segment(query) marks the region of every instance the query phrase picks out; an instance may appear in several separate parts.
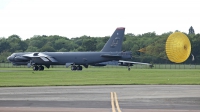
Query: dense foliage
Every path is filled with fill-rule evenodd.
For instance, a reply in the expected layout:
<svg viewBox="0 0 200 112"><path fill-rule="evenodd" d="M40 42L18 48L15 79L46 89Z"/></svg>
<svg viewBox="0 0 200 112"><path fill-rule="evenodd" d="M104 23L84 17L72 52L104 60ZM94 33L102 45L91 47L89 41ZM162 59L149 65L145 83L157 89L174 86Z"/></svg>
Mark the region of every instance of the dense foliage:
<svg viewBox="0 0 200 112"><path fill-rule="evenodd" d="M20 36L16 35L12 35L7 38L3 37L0 38L0 62L8 62L6 58L11 54L15 52L63 52L84 51L100 51L109 38L108 36L104 37L92 37L84 35L84 36L69 39L69 38L56 35L47 36L45 35L39 36L41 35L36 35L28 39L24 40L21 39ZM131 33L126 34L124 38L123 47L123 51L132 51L133 55L133 61L137 61L155 63L170 63L166 56L165 49L165 43L168 36L174 32L163 33L162 35L158 35L154 32L150 32L139 35L135 35ZM192 46L192 53L195 57L195 59L193 62L191 55L185 63L191 64L192 63L196 63L194 64L200 63L200 49L199 51L200 45L200 34L190 34L188 35L186 34L189 38L191 42ZM137 51L140 50L141 52Z"/></svg>

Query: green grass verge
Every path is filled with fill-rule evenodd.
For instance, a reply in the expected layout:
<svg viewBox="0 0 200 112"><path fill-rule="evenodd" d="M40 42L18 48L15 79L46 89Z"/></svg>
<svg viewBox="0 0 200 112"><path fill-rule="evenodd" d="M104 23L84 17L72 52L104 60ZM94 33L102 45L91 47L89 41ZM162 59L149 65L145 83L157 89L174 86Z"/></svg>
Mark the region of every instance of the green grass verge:
<svg viewBox="0 0 200 112"><path fill-rule="evenodd" d="M83 71L72 71L71 72L69 68L55 68L45 69L45 71L32 71L31 69L27 68L0 68L0 87L18 86L58 86L81 85L128 85L151 84L174 85L178 84L185 85L195 85L200 84L200 70L198 69L131 69L131 71L127 71L127 68L121 67L119 68L91 68L85 69L84 67Z"/></svg>

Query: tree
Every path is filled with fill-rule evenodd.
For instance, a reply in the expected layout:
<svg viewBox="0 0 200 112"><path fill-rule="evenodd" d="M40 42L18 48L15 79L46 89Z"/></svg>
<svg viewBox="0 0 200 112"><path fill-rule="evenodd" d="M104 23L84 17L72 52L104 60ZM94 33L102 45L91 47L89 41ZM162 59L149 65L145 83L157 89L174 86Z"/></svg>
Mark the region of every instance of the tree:
<svg viewBox="0 0 200 112"><path fill-rule="evenodd" d="M39 52L39 49L36 47L32 46L28 46L28 47L25 52Z"/></svg>
<svg viewBox="0 0 200 112"><path fill-rule="evenodd" d="M189 28L189 33L187 34L195 34L195 32L192 26Z"/></svg>
<svg viewBox="0 0 200 112"><path fill-rule="evenodd" d="M192 48L191 52L195 57L195 62L198 63L200 62L200 49L199 51L200 47L200 34L195 35L192 39L191 37L191 42Z"/></svg>
<svg viewBox="0 0 200 112"><path fill-rule="evenodd" d="M85 51L96 51L96 47L97 41L96 42L95 38L90 38L88 39L84 39L83 41L83 45L82 45Z"/></svg>
<svg viewBox="0 0 200 112"><path fill-rule="evenodd" d="M59 38L61 39L56 40L54 44L54 48L56 51L66 51L64 52L70 51L71 47L71 42L68 40L64 38ZM61 49L62 49L63 50L61 50Z"/></svg>
<svg viewBox="0 0 200 112"><path fill-rule="evenodd" d="M10 47L9 51L11 52L15 52L18 51L22 52L22 48L21 45L22 41L20 37L17 35L12 35L8 37L7 42L8 42Z"/></svg>
<svg viewBox="0 0 200 112"><path fill-rule="evenodd" d="M5 51L9 51L10 47L10 45L8 41L4 38L0 38L0 53L4 52Z"/></svg>
<svg viewBox="0 0 200 112"><path fill-rule="evenodd" d="M40 52L56 52L56 50L52 47L48 45L46 45L42 47L39 51Z"/></svg>
<svg viewBox="0 0 200 112"><path fill-rule="evenodd" d="M11 53L7 51L4 51L0 53L0 62L3 63L8 62L7 58L10 54L11 56Z"/></svg>

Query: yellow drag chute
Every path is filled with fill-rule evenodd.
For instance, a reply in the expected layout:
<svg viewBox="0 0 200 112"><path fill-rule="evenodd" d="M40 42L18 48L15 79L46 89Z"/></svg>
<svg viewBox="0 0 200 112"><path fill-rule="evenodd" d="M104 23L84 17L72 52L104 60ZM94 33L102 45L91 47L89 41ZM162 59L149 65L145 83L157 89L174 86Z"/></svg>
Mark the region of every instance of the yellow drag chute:
<svg viewBox="0 0 200 112"><path fill-rule="evenodd" d="M166 53L169 60L176 63L181 63L188 59L189 56L191 52L191 45L190 41L186 35L180 32L176 32L172 34L167 38L165 49L166 49Z"/></svg>

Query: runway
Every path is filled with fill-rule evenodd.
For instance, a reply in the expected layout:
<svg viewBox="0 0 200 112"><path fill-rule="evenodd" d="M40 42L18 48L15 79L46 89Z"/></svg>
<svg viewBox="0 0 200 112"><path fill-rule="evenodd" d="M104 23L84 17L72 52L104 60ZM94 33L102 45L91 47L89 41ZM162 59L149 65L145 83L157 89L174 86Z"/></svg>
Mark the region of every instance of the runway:
<svg viewBox="0 0 200 112"><path fill-rule="evenodd" d="M44 87L6 87L0 88L0 112L46 112L108 112L161 112L181 112L185 111L196 112L200 112L200 85L116 85L112 86L66 86ZM116 102L112 106L112 99L115 100L114 95L112 98L112 93L116 92ZM117 101L120 111L116 109L118 107L111 107L116 104Z"/></svg>

